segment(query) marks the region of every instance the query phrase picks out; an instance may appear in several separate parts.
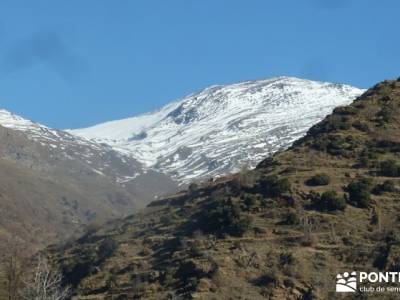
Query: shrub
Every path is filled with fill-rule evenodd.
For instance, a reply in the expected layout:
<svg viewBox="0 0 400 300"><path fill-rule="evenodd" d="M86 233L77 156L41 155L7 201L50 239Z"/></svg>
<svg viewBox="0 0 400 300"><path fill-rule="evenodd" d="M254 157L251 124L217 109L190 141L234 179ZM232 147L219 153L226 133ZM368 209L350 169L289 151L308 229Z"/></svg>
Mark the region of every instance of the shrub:
<svg viewBox="0 0 400 300"><path fill-rule="evenodd" d="M379 121L384 123L388 123L391 120L395 113L395 109L393 105L389 104L387 104L382 106L381 110L377 113L377 117L379 117Z"/></svg>
<svg viewBox="0 0 400 300"><path fill-rule="evenodd" d="M372 167L375 163L376 165L376 161L375 161L378 157L378 155L375 150L377 149L373 148L371 147L373 146L369 146L369 149L364 149L360 154L358 158L358 161L355 167L365 167L363 168Z"/></svg>
<svg viewBox="0 0 400 300"><path fill-rule="evenodd" d="M369 204L370 200L370 192L366 191L360 191L355 194L351 194L350 199L353 203L355 203L358 207L363 208L367 208Z"/></svg>
<svg viewBox="0 0 400 300"><path fill-rule="evenodd" d="M321 139L315 139L311 146L314 149L320 151L326 151L327 149L328 143L327 139L319 138Z"/></svg>
<svg viewBox="0 0 400 300"><path fill-rule="evenodd" d="M382 190L385 192L395 192L396 190L394 182L390 180L386 180L381 186L382 186Z"/></svg>
<svg viewBox="0 0 400 300"><path fill-rule="evenodd" d="M394 160L388 160L380 163L380 172L383 176L394 177L399 177L400 175L400 166L398 162Z"/></svg>
<svg viewBox="0 0 400 300"><path fill-rule="evenodd" d="M231 232L231 235L238 236L242 236L250 229L252 222L252 221L251 217L247 216L243 216L245 217L242 217L235 222L232 227L233 232Z"/></svg>
<svg viewBox="0 0 400 300"><path fill-rule="evenodd" d="M349 194L349 198L350 202L356 206L363 208L364 208L368 207L370 199L370 192L372 188L372 184L373 184L372 180L368 178L364 178L357 181L354 181L349 184L346 189Z"/></svg>
<svg viewBox="0 0 400 300"><path fill-rule="evenodd" d="M280 280L279 276L276 271L268 271L270 272L266 272L258 278L256 279L255 283L259 286L265 287L270 285L274 286L279 284Z"/></svg>
<svg viewBox="0 0 400 300"><path fill-rule="evenodd" d="M334 114L345 115L353 115L357 114L357 109L355 107L349 106L340 106L336 108L335 108L333 112Z"/></svg>
<svg viewBox="0 0 400 300"><path fill-rule="evenodd" d="M367 132L369 131L369 127L367 123L364 123L358 120L356 121L351 125L358 130L362 131L363 132Z"/></svg>
<svg viewBox="0 0 400 300"><path fill-rule="evenodd" d="M339 137L333 136L327 145L326 150L329 154L336 156L346 156L348 155L350 150L351 150L351 146L344 140Z"/></svg>
<svg viewBox="0 0 400 300"><path fill-rule="evenodd" d="M330 179L329 175L322 173L318 174L317 174L306 181L306 184L309 186L320 186L327 185L330 183Z"/></svg>
<svg viewBox="0 0 400 300"><path fill-rule="evenodd" d="M391 98L390 97L386 95L386 96L381 97L379 100L381 102L387 102L391 101Z"/></svg>
<svg viewBox="0 0 400 300"><path fill-rule="evenodd" d="M257 202L257 200L255 196L250 194L246 194L244 197L244 204L246 208L248 211L252 209L256 204Z"/></svg>
<svg viewBox="0 0 400 300"><path fill-rule="evenodd" d="M281 196L286 193L290 193L291 191L291 185L288 179L286 178L279 179L277 176L270 176L260 181L260 184L262 191L266 196L271 197L277 197Z"/></svg>
<svg viewBox="0 0 400 300"><path fill-rule="evenodd" d="M202 244L200 240L194 240L189 246L189 251L192 257L199 257L203 254L202 250L203 250Z"/></svg>
<svg viewBox="0 0 400 300"><path fill-rule="evenodd" d="M300 222L301 221L299 216L296 211L292 210L285 215L284 220L284 224L291 225L298 225Z"/></svg>
<svg viewBox="0 0 400 300"><path fill-rule="evenodd" d="M160 221L163 226L167 226L171 225L172 221L170 217L167 215L163 215L160 217Z"/></svg>
<svg viewBox="0 0 400 300"><path fill-rule="evenodd" d="M313 148L319 151L325 151L330 154L335 156L339 156L339 155L347 157L351 157L353 149L356 149L359 143L350 135L344 138L341 136L330 135L332 136L322 137L315 140L312 145Z"/></svg>
<svg viewBox="0 0 400 300"><path fill-rule="evenodd" d="M336 191L325 191L321 196L321 203L323 210L330 211L335 211L339 210L343 211L346 207L346 203L343 197L339 196Z"/></svg>
<svg viewBox="0 0 400 300"><path fill-rule="evenodd" d="M197 183L193 182L189 185L188 190L189 195L195 195L197 192L199 188Z"/></svg>
<svg viewBox="0 0 400 300"><path fill-rule="evenodd" d="M370 161L367 156L361 156L363 157L359 157L357 164L354 165L354 167L359 168L367 168L369 167L371 162Z"/></svg>
<svg viewBox="0 0 400 300"><path fill-rule="evenodd" d="M311 288L310 288L301 296L301 300L314 300L318 299L318 297L315 291Z"/></svg>
<svg viewBox="0 0 400 300"><path fill-rule="evenodd" d="M334 131L350 129L351 125L348 121L348 119L346 116L342 116L335 114L337 115L331 115L326 118L326 119L314 126L310 128L309 133L314 136L322 133L326 133Z"/></svg>
<svg viewBox="0 0 400 300"><path fill-rule="evenodd" d="M381 184L376 185L372 191L375 194L380 195L386 192L395 192L396 190L394 182L390 180L386 180Z"/></svg>
<svg viewBox="0 0 400 300"><path fill-rule="evenodd" d="M113 238L106 238L101 244L99 247L98 251L98 255L101 260L110 257L114 252L117 249L118 245Z"/></svg>
<svg viewBox="0 0 400 300"><path fill-rule="evenodd" d="M175 274L176 275L175 277L180 279L187 284L191 285L196 284L197 280L198 279L205 276L206 275L204 271L204 270L199 269L195 262L191 260L182 262L181 263Z"/></svg>
<svg viewBox="0 0 400 300"><path fill-rule="evenodd" d="M279 261L281 266L292 265L294 265L296 261L296 260L293 254L289 252L283 252L285 253L281 253L279 257Z"/></svg>
<svg viewBox="0 0 400 300"><path fill-rule="evenodd" d="M232 236L241 236L250 228L251 222L251 218L247 216L242 216L240 206L231 200L233 199L226 199L219 201L214 201L206 208L197 214L194 219L189 225L193 231L200 229L206 233L213 233L219 235L228 234Z"/></svg>
<svg viewBox="0 0 400 300"><path fill-rule="evenodd" d="M376 148L375 151L378 151L382 153L391 152L400 152L400 143L391 140L387 140L383 139L384 140L374 140L369 143L369 145Z"/></svg>

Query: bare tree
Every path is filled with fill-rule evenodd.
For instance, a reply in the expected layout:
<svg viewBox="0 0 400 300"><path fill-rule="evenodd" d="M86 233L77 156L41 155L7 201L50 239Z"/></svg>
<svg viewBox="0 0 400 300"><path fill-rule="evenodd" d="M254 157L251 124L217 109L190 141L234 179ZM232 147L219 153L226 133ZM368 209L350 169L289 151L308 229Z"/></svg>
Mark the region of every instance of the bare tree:
<svg viewBox="0 0 400 300"><path fill-rule="evenodd" d="M69 287L62 287L62 273L52 270L47 260L43 257L39 256L37 260L37 264L33 274L30 280L25 283L25 287L22 294L22 299L31 300L64 300L69 298L71 291Z"/></svg>
<svg viewBox="0 0 400 300"><path fill-rule="evenodd" d="M26 271L31 253L25 243L21 239L11 237L1 241L0 258L0 278L2 279L0 283L0 297L9 300L15 300L19 299L19 292L23 286L23 277Z"/></svg>
<svg viewBox="0 0 400 300"><path fill-rule="evenodd" d="M304 236L303 237L302 243L306 246L310 246L314 245L317 241L316 242L316 237L317 236L313 235L313 223L311 219L309 217L305 216L302 221L303 229Z"/></svg>
<svg viewBox="0 0 400 300"><path fill-rule="evenodd" d="M250 188L252 188L254 185L255 184L257 175L256 175L255 171L251 171L248 165L246 164L244 164L243 166L242 164L238 177L239 175L238 180L241 187Z"/></svg>

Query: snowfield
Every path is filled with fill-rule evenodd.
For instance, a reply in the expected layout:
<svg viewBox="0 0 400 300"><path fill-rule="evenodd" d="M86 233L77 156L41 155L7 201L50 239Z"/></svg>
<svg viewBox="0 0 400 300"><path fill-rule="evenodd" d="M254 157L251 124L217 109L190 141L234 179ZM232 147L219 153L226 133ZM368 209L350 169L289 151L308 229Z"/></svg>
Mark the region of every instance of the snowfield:
<svg viewBox="0 0 400 300"><path fill-rule="evenodd" d="M305 134L308 129L332 111L334 107L348 104L364 91L347 85L318 82L285 77L279 77L272 79L246 82L224 86L214 86L190 95L155 112L123 120L108 122L88 128L69 131L73 134L107 144L119 151L131 155L146 166L170 174L180 181L187 182L237 171L243 164L253 167L264 158L275 151L288 147L294 141Z"/></svg>

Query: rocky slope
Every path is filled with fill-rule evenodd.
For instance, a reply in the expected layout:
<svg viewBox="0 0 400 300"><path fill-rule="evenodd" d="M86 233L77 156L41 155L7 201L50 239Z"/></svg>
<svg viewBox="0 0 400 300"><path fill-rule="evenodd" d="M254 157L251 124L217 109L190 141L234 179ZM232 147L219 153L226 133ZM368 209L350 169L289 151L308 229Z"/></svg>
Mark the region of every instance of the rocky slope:
<svg viewBox="0 0 400 300"><path fill-rule="evenodd" d="M0 178L0 238L11 236L18 236L36 245L46 244L60 237L64 238L91 222L99 222L131 213L153 199L163 188L167 189L176 187L170 178L152 171L144 171L141 164L131 157L125 156L106 145L102 145L79 138L62 131L55 130L22 118L4 110L0 110L0 163L1 167ZM141 183L142 181L158 183L159 190Z"/></svg>
<svg viewBox="0 0 400 300"><path fill-rule="evenodd" d="M152 203L146 210L122 220L111 222L102 228L88 233L73 243L49 248L47 253L64 275L65 283L73 286L76 299L301 299L336 299L340 297L335 292L336 274L351 271L398 271L400 247L399 197L400 187L400 80L381 83L369 90L348 106L338 108L321 122L311 128L305 137L297 141L290 149L278 153L260 163L254 171L247 171L198 186L192 185L188 191ZM396 293L376 294L363 294L359 292L346 295L347 299L396 299Z"/></svg>
<svg viewBox="0 0 400 300"><path fill-rule="evenodd" d="M267 80L250 81L226 86L214 86L170 104L155 112L127 119L105 123L89 128L69 131L72 133L99 142L108 144L118 151L131 155L146 166L171 175L179 181L184 183L238 171L242 165L254 166L267 155L290 146L292 142L305 134L309 127L319 121L339 105L348 104L363 92L362 90L347 85L317 82L286 77L279 77Z"/></svg>

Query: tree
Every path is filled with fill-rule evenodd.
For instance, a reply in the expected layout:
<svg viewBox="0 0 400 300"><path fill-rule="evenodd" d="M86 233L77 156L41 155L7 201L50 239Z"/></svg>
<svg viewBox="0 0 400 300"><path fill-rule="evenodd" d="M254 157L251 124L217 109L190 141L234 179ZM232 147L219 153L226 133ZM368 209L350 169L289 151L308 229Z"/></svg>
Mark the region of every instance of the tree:
<svg viewBox="0 0 400 300"><path fill-rule="evenodd" d="M28 300L64 300L69 298L71 291L69 287L62 287L62 273L52 270L49 265L47 260L43 257L39 256L37 260L37 264L34 272L31 278L25 283L25 287L22 293L22 298Z"/></svg>
<svg viewBox="0 0 400 300"><path fill-rule="evenodd" d="M369 178L363 178L356 181L354 181L349 184L346 189L349 194L349 199L351 203L361 208L365 208L368 207L369 203L371 197L370 192L372 188L373 181Z"/></svg>
<svg viewBox="0 0 400 300"><path fill-rule="evenodd" d="M284 194L292 192L291 191L291 185L290 181L286 178L279 178L276 176L272 175L265 178L260 181L260 185L263 193L264 194L268 197L272 197L273 198L281 196Z"/></svg>
<svg viewBox="0 0 400 300"><path fill-rule="evenodd" d="M288 225L295 225L299 224L301 220L299 215L298 215L297 211L293 210L290 210L286 215L283 222Z"/></svg>
<svg viewBox="0 0 400 300"><path fill-rule="evenodd" d="M249 211L256 205L257 201L256 202L256 197L254 195L250 194L245 194L244 199L244 205L246 206L246 210Z"/></svg>
<svg viewBox="0 0 400 300"><path fill-rule="evenodd" d="M321 196L321 200L322 204L325 209L325 210L330 211L345 210L346 206L346 203L343 197L339 196L336 192L337 191L325 191Z"/></svg>
<svg viewBox="0 0 400 300"><path fill-rule="evenodd" d="M208 208L200 211L191 223L192 230L201 230L206 233L210 233L218 235L223 235L227 234L233 236L242 236L250 228L252 220L249 216L243 216L240 205L231 198L226 199L214 200L211 202Z"/></svg>

